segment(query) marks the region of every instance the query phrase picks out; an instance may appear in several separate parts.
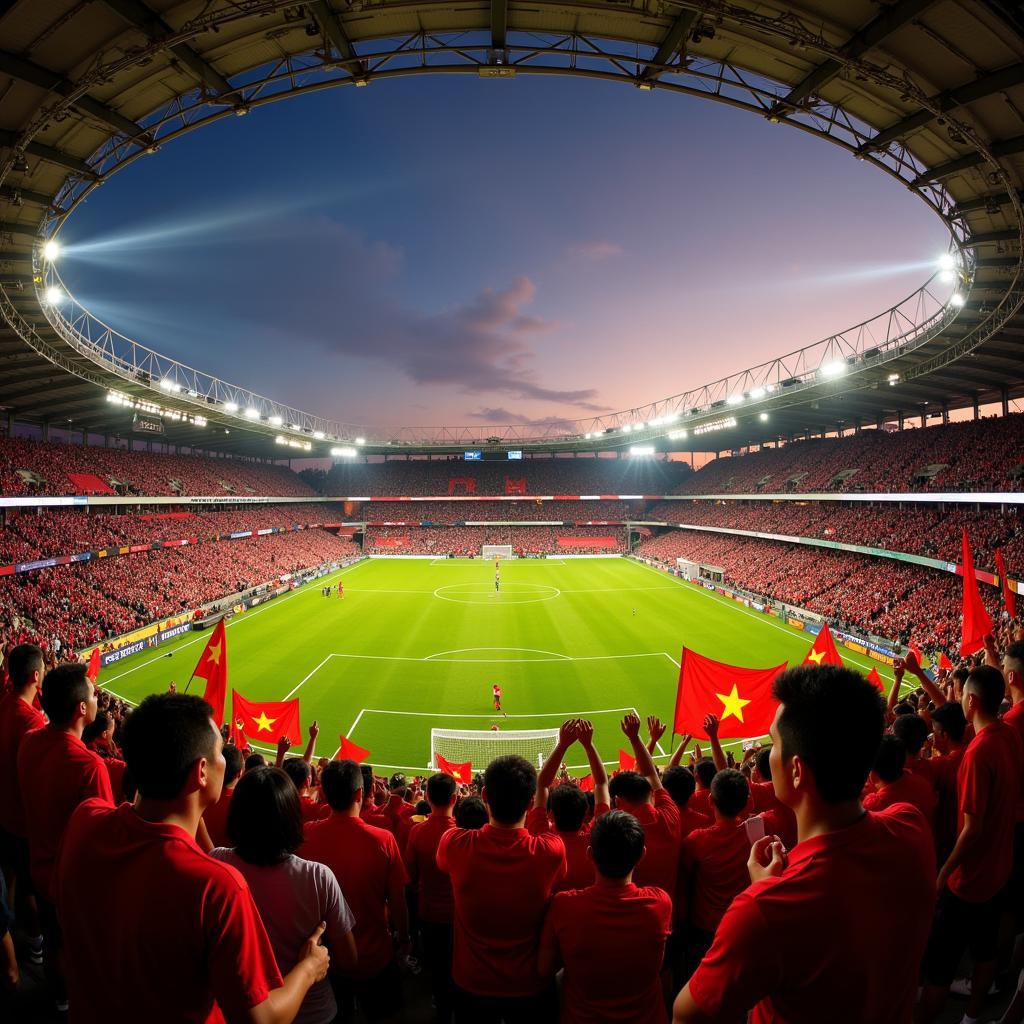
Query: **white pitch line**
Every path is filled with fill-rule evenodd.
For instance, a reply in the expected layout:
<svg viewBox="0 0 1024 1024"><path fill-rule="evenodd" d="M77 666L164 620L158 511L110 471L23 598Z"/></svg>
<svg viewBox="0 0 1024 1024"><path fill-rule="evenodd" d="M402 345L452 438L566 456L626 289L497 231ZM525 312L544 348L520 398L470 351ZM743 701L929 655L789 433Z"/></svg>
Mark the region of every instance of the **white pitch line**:
<svg viewBox="0 0 1024 1024"><path fill-rule="evenodd" d="M335 655L329 653L323 660L286 695L282 700L290 700L298 690L321 668Z"/></svg>
<svg viewBox="0 0 1024 1024"><path fill-rule="evenodd" d="M495 719L499 716L492 714L470 714L418 712L366 708L360 712L360 716L365 713L416 717L474 719ZM542 718L542 717L567 719L600 714L615 714L633 711L633 708L618 708L614 709L601 709L584 711L532 713L526 714L508 715L502 716L508 719L531 718Z"/></svg>
<svg viewBox="0 0 1024 1024"><path fill-rule="evenodd" d="M469 653L479 651L516 651L524 653L536 653L550 656L556 659L572 660L571 657L553 652L534 649L511 647L479 647L475 648L457 649L444 651L424 657L423 661L439 660L444 655L448 654ZM466 663L472 663L478 659L466 659ZM528 659L509 659L518 661Z"/></svg>
<svg viewBox="0 0 1024 1024"><path fill-rule="evenodd" d="M285 597L277 599L260 608L235 617L228 621L226 628L231 628L243 622L250 621L261 613L280 606L293 598L313 591L303 588ZM205 634L194 639L175 647L173 651L160 654L125 671L110 677L110 681L115 681L140 669L156 662L169 655L197 644L206 640L209 637ZM332 579L337 578L350 572L368 563L367 559L352 566L328 575ZM100 683L101 688L106 688L105 684ZM326 576L320 578L326 580Z"/></svg>

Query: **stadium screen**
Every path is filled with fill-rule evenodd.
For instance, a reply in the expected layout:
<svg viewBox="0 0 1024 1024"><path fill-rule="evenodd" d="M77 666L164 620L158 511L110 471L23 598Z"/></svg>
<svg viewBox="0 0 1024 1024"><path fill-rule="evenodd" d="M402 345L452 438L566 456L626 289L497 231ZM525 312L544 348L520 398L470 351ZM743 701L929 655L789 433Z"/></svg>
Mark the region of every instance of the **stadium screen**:
<svg viewBox="0 0 1024 1024"><path fill-rule="evenodd" d="M521 450L511 450L507 452L507 456L508 460L522 460L523 455Z"/></svg>
<svg viewBox="0 0 1024 1024"><path fill-rule="evenodd" d="M473 450L464 452L464 459L467 461L480 461L482 458L482 454L480 450Z"/></svg>

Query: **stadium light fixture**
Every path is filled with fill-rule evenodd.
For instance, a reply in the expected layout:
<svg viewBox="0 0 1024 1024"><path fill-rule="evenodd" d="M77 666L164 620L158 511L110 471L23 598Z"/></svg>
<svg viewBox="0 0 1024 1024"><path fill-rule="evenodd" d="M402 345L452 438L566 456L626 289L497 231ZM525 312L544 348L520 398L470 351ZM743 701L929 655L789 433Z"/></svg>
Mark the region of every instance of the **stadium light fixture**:
<svg viewBox="0 0 1024 1024"><path fill-rule="evenodd" d="M763 387L757 387L750 392L750 399L757 400L763 398L766 394L766 389Z"/></svg>
<svg viewBox="0 0 1024 1024"><path fill-rule="evenodd" d="M759 420L762 422L766 422L769 418L769 414L766 412L761 412L759 415Z"/></svg>
<svg viewBox="0 0 1024 1024"><path fill-rule="evenodd" d="M675 431L671 432L668 436L672 440L684 439L688 437L688 431L685 429Z"/></svg>
<svg viewBox="0 0 1024 1024"><path fill-rule="evenodd" d="M846 364L841 361L832 361L821 366L819 371L821 375L827 378L835 378L844 374L846 370Z"/></svg>
<svg viewBox="0 0 1024 1024"><path fill-rule="evenodd" d="M348 458L355 457L358 453L356 449L351 447L334 447L329 450L332 457L344 457Z"/></svg>
<svg viewBox="0 0 1024 1024"><path fill-rule="evenodd" d="M366 439L362 437L355 437L355 445L365 445Z"/></svg>
<svg viewBox="0 0 1024 1024"><path fill-rule="evenodd" d="M169 393L177 393L181 391L181 386L171 379L164 377L159 382L159 387L163 390Z"/></svg>
<svg viewBox="0 0 1024 1024"><path fill-rule="evenodd" d="M277 415L274 415L269 418L268 422L272 425L277 426L282 426L283 420L281 416Z"/></svg>
<svg viewBox="0 0 1024 1024"><path fill-rule="evenodd" d="M313 436L315 440L322 441L325 439L325 435L323 431L314 431Z"/></svg>
<svg viewBox="0 0 1024 1024"><path fill-rule="evenodd" d="M890 373L887 379L890 384L894 384L900 379L900 375L897 373Z"/></svg>
<svg viewBox="0 0 1024 1024"><path fill-rule="evenodd" d="M736 393L728 396L727 400L727 404L731 406L735 406L740 404L744 401L744 397L742 393Z"/></svg>
<svg viewBox="0 0 1024 1024"><path fill-rule="evenodd" d="M655 447L651 445L644 445L640 446L631 446L629 450L631 456L653 456L655 453Z"/></svg>
<svg viewBox="0 0 1024 1024"><path fill-rule="evenodd" d="M954 269L956 265L956 259L952 253L947 252L938 257L937 264L940 270L946 271L950 271Z"/></svg>
<svg viewBox="0 0 1024 1024"><path fill-rule="evenodd" d="M621 427L623 433L631 433L633 428L631 424L626 424Z"/></svg>
<svg viewBox="0 0 1024 1024"><path fill-rule="evenodd" d="M224 404L225 411L229 413L237 413L240 407L233 401L229 401Z"/></svg>
<svg viewBox="0 0 1024 1024"><path fill-rule="evenodd" d="M194 425L201 427L207 426L207 419L201 416L195 416L193 420Z"/></svg>
<svg viewBox="0 0 1024 1024"><path fill-rule="evenodd" d="M965 297L960 293L956 293L951 296L949 303L955 307L962 307L965 303Z"/></svg>
<svg viewBox="0 0 1024 1024"><path fill-rule="evenodd" d="M46 261L53 262L58 258L61 252L61 246L56 240L50 239L43 245L43 256Z"/></svg>
<svg viewBox="0 0 1024 1024"><path fill-rule="evenodd" d="M45 290L45 302L50 305L58 305L64 300L65 295L62 289L56 286L51 286Z"/></svg>
<svg viewBox="0 0 1024 1024"><path fill-rule="evenodd" d="M953 271L949 270L942 270L939 274L939 279L941 283L952 283L955 279L955 275Z"/></svg>
<svg viewBox="0 0 1024 1024"><path fill-rule="evenodd" d="M259 411L252 407L245 408L244 414L247 419L254 420L259 420Z"/></svg>

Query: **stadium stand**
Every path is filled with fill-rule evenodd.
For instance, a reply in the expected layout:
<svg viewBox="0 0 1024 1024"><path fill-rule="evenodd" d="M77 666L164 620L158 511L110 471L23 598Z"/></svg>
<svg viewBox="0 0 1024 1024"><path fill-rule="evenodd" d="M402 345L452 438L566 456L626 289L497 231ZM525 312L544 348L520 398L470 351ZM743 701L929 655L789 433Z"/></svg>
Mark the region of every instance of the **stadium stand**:
<svg viewBox="0 0 1024 1024"><path fill-rule="evenodd" d="M367 554L395 554L470 557L479 556L482 545L511 544L516 555L556 554L560 551L578 554L626 553L624 531L599 526L551 527L456 527L399 527L367 528L364 545Z"/></svg>

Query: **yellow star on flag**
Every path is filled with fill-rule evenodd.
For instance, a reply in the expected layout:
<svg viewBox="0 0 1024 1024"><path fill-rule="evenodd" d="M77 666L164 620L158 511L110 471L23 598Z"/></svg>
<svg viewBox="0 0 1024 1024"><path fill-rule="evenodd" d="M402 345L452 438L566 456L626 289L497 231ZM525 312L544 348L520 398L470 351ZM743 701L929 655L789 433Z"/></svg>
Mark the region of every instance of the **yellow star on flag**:
<svg viewBox="0 0 1024 1024"><path fill-rule="evenodd" d="M261 712L260 717L254 719L258 732L265 731L271 731L271 727L276 720L276 718L272 719L267 717L265 712Z"/></svg>
<svg viewBox="0 0 1024 1024"><path fill-rule="evenodd" d="M215 665L219 665L223 647L222 644L211 645L207 648L207 654L210 661Z"/></svg>
<svg viewBox="0 0 1024 1024"><path fill-rule="evenodd" d="M731 693L727 695L719 694L715 696L722 702L723 710L721 717L721 722L731 716L736 717L740 722L744 721L742 709L752 701L744 699L739 696L737 687L734 683Z"/></svg>
<svg viewBox="0 0 1024 1024"><path fill-rule="evenodd" d="M808 655L808 660L816 664L820 665L825 655L826 651L811 651Z"/></svg>

